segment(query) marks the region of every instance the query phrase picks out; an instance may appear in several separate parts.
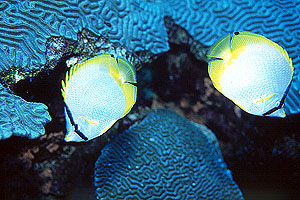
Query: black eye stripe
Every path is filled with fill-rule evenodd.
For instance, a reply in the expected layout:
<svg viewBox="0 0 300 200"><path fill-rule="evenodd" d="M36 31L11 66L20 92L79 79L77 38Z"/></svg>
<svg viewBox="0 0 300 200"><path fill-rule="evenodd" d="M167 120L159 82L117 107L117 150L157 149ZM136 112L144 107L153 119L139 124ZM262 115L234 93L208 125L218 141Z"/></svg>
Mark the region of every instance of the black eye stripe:
<svg viewBox="0 0 300 200"><path fill-rule="evenodd" d="M74 128L75 133L77 133L83 140L87 141L88 139L78 128L78 123L77 125L74 121L70 110L66 103L64 102L68 118L69 118L71 123Z"/></svg>
<svg viewBox="0 0 300 200"><path fill-rule="evenodd" d="M279 106L275 107L271 109L262 115L264 116L269 115L282 108L283 105L287 95L290 88L291 84L292 81L291 81L288 86L280 102Z"/></svg>
<svg viewBox="0 0 300 200"><path fill-rule="evenodd" d="M263 116L269 115L280 109L282 107L275 107L271 109L270 110L263 114Z"/></svg>
<svg viewBox="0 0 300 200"><path fill-rule="evenodd" d="M124 83L128 83L132 85L137 87L137 83L130 82L126 82Z"/></svg>

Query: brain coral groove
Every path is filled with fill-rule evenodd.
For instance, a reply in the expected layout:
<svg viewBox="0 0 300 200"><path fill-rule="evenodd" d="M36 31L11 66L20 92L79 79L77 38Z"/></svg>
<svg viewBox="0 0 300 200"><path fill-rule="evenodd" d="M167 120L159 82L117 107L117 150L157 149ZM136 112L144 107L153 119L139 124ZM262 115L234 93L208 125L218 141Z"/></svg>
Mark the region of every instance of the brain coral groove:
<svg viewBox="0 0 300 200"><path fill-rule="evenodd" d="M52 119L47 111L47 106L41 103L27 102L21 98L15 95L11 94L0 84L0 140L9 138L13 135L18 136L25 136L31 139L37 138L45 133L44 125Z"/></svg>
<svg viewBox="0 0 300 200"><path fill-rule="evenodd" d="M143 121L138 124L131 127L126 131L120 134L115 138L102 151L95 165L95 172L94 183L97 188L96 192L98 199L208 199L243 199L242 195L238 187L232 179L231 172L227 169L218 146L216 139L211 131L202 125L197 125L169 110L156 110L148 115Z"/></svg>
<svg viewBox="0 0 300 200"><path fill-rule="evenodd" d="M46 63L45 52L45 44L47 39L52 36L61 36L75 40L78 31L86 28L98 34L106 35L113 42L117 42L133 51L148 50L155 54L169 50L167 34L163 19L166 15L172 17L176 23L188 31L192 37L208 47L218 39L228 33L238 30L248 31L263 35L279 44L285 48L293 60L295 71L294 80L286 101L285 108L288 114L300 112L300 76L299 72L300 66L299 46L300 42L300 5L299 0L278 1L274 0L259 1L253 0L184 0L161 1L133 0L105 0L100 1L84 0L54 0L43 1L39 0L31 1L27 0L21 1L3 0L0 4L0 55L2 59L0 63L0 70L9 70L13 65L19 67L37 68Z"/></svg>

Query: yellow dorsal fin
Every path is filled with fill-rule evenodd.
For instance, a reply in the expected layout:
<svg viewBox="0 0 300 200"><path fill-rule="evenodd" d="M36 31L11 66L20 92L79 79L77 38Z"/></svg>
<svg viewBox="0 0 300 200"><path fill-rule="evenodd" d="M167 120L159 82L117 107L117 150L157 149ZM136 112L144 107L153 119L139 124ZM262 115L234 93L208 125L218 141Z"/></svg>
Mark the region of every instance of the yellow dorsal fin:
<svg viewBox="0 0 300 200"><path fill-rule="evenodd" d="M83 61L78 64L77 64L74 66L68 71L66 73L65 81L62 80L62 87L61 92L62 90L62 95L65 99L66 89L76 73L77 73L82 69L87 66L97 66L102 64L108 69L110 74L119 74L119 68L118 68L116 60L109 54L102 54L97 56L96 56L87 60ZM121 87L121 83L119 82L118 83Z"/></svg>
<svg viewBox="0 0 300 200"><path fill-rule="evenodd" d="M215 58L224 59L230 52L230 44L231 34L228 34L226 35L220 39L215 43L213 45L208 52L207 57L211 59Z"/></svg>
<svg viewBox="0 0 300 200"><path fill-rule="evenodd" d="M125 60L121 58L117 58L118 62L118 64L121 76L124 78L125 82L137 83L136 78L136 73L133 67L130 63Z"/></svg>
<svg viewBox="0 0 300 200"><path fill-rule="evenodd" d="M120 117L124 117L131 109L135 103L136 101L137 91L137 87L129 83L125 83L122 88L124 93L125 101L126 105L125 110L122 116Z"/></svg>
<svg viewBox="0 0 300 200"><path fill-rule="evenodd" d="M108 67L110 75L112 76L122 89L123 91L126 105L125 108L123 115L120 117L123 117L129 112L136 101L137 91L137 87L130 83L137 83L136 77L136 73L132 65L124 59L119 57L117 58L110 57L109 62L104 66Z"/></svg>
<svg viewBox="0 0 300 200"><path fill-rule="evenodd" d="M120 87L122 86L122 81L120 77L120 72L116 58L115 58L111 55L110 54L106 54L107 58L106 64L104 66L109 70L109 74L113 77Z"/></svg>
<svg viewBox="0 0 300 200"><path fill-rule="evenodd" d="M121 79L123 80L122 89L124 93L125 101L126 105L125 110L122 116L123 117L129 112L136 101L137 91L137 87L130 83L137 83L135 70L131 64L125 60L121 58L117 58L118 60L118 64L120 72Z"/></svg>

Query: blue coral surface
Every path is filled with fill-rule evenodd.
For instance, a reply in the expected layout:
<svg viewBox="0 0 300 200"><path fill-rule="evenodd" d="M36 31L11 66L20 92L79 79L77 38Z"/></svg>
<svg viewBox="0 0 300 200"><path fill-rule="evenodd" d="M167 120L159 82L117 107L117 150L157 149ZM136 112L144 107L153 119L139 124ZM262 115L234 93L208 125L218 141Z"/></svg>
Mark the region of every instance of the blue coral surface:
<svg viewBox="0 0 300 200"><path fill-rule="evenodd" d="M172 17L178 25L184 27L197 40L206 45L211 45L219 38L234 31L248 31L263 35L276 42L287 50L293 61L295 69L294 79L289 93L286 100L285 108L288 114L300 112L300 59L299 55L300 37L300 0L268 0L264 1L260 0L174 0L170 1L152 0L102 0L96 1L86 0L20 1L5 0L0 2L0 55L1 59L0 70L8 69L12 66L33 68L38 67L46 63L45 48L45 42L51 36L63 36L67 38L76 39L76 33L84 27L97 33L106 35L114 42L118 42L130 49L135 51L142 50L148 50L154 53L158 53L169 50L168 41L166 30L164 26L163 17L167 15Z"/></svg>
<svg viewBox="0 0 300 200"><path fill-rule="evenodd" d="M94 183L97 188L96 192L98 199L176 199L180 200L189 199L210 199L214 200L223 199L243 199L242 195L238 187L233 180L231 173L227 168L217 144L214 134L203 125L197 125L169 110L156 110L148 115L140 124L132 126L129 130L122 133L112 140L110 144L103 149L95 165L95 174Z"/></svg>
<svg viewBox="0 0 300 200"><path fill-rule="evenodd" d="M45 134L44 125L48 122L52 120L47 110L47 106L41 103L28 102L17 96L9 93L0 83L0 139L6 139L12 136L11 135L29 137L27 138L33 139Z"/></svg>

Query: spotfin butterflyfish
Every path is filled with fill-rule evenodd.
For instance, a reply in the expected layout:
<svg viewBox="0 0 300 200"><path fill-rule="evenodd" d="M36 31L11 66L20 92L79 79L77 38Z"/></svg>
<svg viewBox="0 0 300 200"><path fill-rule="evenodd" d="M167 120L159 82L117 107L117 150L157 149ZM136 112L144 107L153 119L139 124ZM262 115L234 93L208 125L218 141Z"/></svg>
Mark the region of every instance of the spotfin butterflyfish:
<svg viewBox="0 0 300 200"><path fill-rule="evenodd" d="M70 142L77 142L88 141L104 133L119 119L125 116L131 109L136 102L137 90L137 83L135 70L131 64L122 58L116 57L109 54L103 54L73 66L66 74L65 81L62 81L62 94L65 105L65 113L67 133L65 137L65 141Z"/></svg>
<svg viewBox="0 0 300 200"><path fill-rule="evenodd" d="M226 35L217 41L210 49L207 54L209 60L208 72L215 88L225 96L231 100L243 110L251 114L261 116L282 117L286 116L283 105L291 84L294 71L292 61L289 57L287 52L279 45L263 36L249 32L242 31Z"/></svg>

